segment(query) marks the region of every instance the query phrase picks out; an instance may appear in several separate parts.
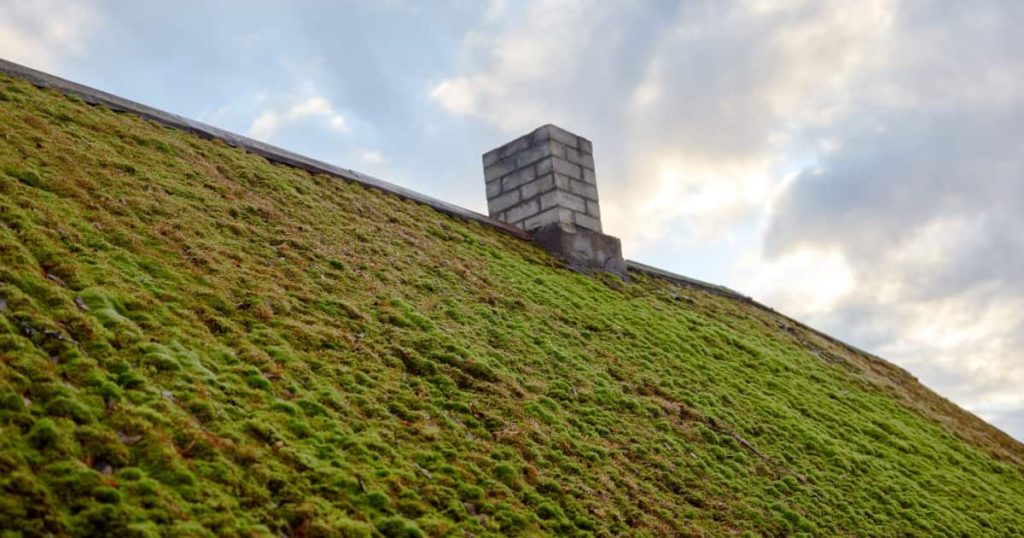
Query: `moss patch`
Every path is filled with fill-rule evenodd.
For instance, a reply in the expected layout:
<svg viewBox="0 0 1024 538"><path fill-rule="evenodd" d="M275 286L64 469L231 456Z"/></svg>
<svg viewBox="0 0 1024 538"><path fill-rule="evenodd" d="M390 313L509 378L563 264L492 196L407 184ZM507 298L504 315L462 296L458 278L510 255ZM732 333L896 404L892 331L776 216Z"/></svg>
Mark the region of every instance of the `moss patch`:
<svg viewBox="0 0 1024 538"><path fill-rule="evenodd" d="M0 77L0 485L0 529L32 535L207 536L644 535L1024 535L1021 446L923 388L904 371L830 343L754 306L642 276L629 283L571 273L529 243L357 185L276 165L244 152Z"/></svg>

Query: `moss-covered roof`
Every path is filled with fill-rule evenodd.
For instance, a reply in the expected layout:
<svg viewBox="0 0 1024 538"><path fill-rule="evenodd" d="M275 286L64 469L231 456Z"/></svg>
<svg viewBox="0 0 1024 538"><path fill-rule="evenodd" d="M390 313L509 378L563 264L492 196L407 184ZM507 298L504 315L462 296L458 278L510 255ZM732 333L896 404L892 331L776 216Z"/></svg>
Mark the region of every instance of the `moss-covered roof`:
<svg viewBox="0 0 1024 538"><path fill-rule="evenodd" d="M904 371L831 341L749 303L639 273L628 284L612 276L574 274L530 242L349 182L270 163L261 157L0 76L0 530L33 535L325 536L644 535L1024 535L1024 447L925 388Z"/></svg>

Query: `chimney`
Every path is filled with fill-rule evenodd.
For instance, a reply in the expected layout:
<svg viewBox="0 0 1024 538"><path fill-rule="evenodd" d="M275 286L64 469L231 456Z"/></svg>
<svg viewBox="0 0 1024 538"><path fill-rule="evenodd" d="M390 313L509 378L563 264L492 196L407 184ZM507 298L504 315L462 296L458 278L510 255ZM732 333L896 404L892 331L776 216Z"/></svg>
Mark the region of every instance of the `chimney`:
<svg viewBox="0 0 1024 538"><path fill-rule="evenodd" d="M492 218L511 224L532 233L537 242L577 268L600 269L627 276L619 239L602 234L592 145L590 141L553 125L549 124L484 154L483 162L489 213Z"/></svg>

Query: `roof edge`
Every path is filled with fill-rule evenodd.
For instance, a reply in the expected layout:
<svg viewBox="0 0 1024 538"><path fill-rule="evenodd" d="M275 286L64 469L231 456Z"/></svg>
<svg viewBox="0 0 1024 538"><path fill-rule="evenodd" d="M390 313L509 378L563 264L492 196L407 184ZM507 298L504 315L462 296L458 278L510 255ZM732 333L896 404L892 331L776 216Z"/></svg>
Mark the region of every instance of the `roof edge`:
<svg viewBox="0 0 1024 538"><path fill-rule="evenodd" d="M130 113L165 126L186 131L204 138L219 140L229 145L263 157L270 161L302 169L312 173L328 174L429 206L448 215L492 226L522 239L531 239L531 235L511 225L470 210L380 179L372 176L300 155L291 151L175 114L158 109L52 75L0 58L0 73L25 80L38 87L78 97L90 104L101 105L116 111Z"/></svg>
<svg viewBox="0 0 1024 538"><path fill-rule="evenodd" d="M916 380L915 376L905 369L889 361L863 349L843 341L778 311L771 307L759 302L748 296L727 287L684 276L628 259L626 263L629 270L670 281L681 285L699 288L705 291L749 304L754 307L771 313L785 320L789 323L813 334L831 343L858 354L900 370Z"/></svg>

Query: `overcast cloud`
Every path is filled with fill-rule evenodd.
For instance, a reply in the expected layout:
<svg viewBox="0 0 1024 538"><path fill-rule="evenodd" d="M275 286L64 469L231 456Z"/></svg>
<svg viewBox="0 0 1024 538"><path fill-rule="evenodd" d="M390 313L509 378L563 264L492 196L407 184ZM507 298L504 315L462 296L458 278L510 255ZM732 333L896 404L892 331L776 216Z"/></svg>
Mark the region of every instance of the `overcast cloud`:
<svg viewBox="0 0 1024 538"><path fill-rule="evenodd" d="M0 0L0 56L387 179L480 210L484 208L479 154L543 123L554 122L594 140L606 232L620 236L629 257L730 286L906 367L933 388L1019 438L1024 438L1024 109L1024 4L1015 1L963 2L874 0L620 1L569 0L401 2L180 2L155 12L151 4L105 0L60 2Z"/></svg>

